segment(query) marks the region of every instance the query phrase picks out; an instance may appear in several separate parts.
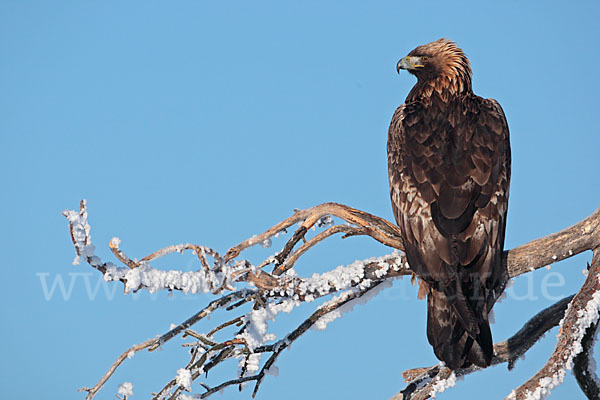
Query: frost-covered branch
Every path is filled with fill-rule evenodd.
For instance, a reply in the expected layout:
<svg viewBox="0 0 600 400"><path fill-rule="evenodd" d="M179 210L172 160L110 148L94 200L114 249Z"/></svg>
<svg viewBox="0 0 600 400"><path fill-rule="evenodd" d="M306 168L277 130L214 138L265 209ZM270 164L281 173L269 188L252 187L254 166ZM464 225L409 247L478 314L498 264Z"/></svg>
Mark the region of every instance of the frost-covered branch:
<svg viewBox="0 0 600 400"><path fill-rule="evenodd" d="M382 289L389 286L382 282L371 282L367 287L347 291L318 308L313 314L283 338L273 343L259 346L250 351L244 352L245 357L242 361L242 373L240 377L220 384L212 388L206 385L202 385L206 390L199 398L204 398L223 389L228 386L236 385L252 381L256 382L252 394L254 398L266 374L276 374L277 369L274 364L281 352L287 348L297 339L311 328L324 329L327 324L345 312L350 310L355 304L364 303L374 296ZM258 316L250 316L250 323L263 324L265 314L276 313L280 310L266 310L266 313L260 312ZM218 359L218 363L230 358L235 358L236 354L234 351L224 351L224 345L215 350L214 346L210 351L220 350L223 356ZM191 366L196 368L200 367L203 372L207 372L215 363L208 363L206 357ZM233 340L225 343L226 347L236 344L248 345L244 334L238 335L237 342ZM170 392L174 387L175 380L169 383L153 398L160 399L162 394ZM267 361L258 369L258 363L262 354L269 354ZM171 395L168 399L176 399L181 390L181 385ZM287 312L290 305L282 305L283 310ZM201 375L193 373L192 381ZM260 327L252 327L247 323L245 327L262 329ZM251 375L246 375L253 372L257 372ZM202 367L202 362L206 367Z"/></svg>
<svg viewBox="0 0 600 400"><path fill-rule="evenodd" d="M582 351L575 357L573 370L578 383L580 387L588 399L595 399L600 398L600 380L596 373L596 364L593 355L593 349L597 334L598 323L593 323L587 330L581 343L582 345Z"/></svg>
<svg viewBox="0 0 600 400"><path fill-rule="evenodd" d="M546 332L559 324L570 302L575 295L565 298L538 313L525 324L520 330L507 340L494 344L494 355L491 365L496 365L508 362L508 369L513 370L516 361L530 349ZM407 382L407 387L393 397L394 400L421 400L429 398L442 387L446 388L454 385L456 379L482 369L475 366L456 370L449 383L441 384L451 376L451 371L447 368L440 365L430 367L410 369L401 373Z"/></svg>
<svg viewBox="0 0 600 400"><path fill-rule="evenodd" d="M583 252L593 250L600 245L600 207L595 212L580 222L559 232L540 238L505 252L504 259L508 269L509 278L515 277L534 270L566 259Z"/></svg>
<svg viewBox="0 0 600 400"><path fill-rule="evenodd" d="M595 363L588 353L592 351L598 313L600 309L600 279L598 249L594 253L593 263L589 270L586 282L577 294L565 298L535 315L517 333L507 340L494 345L494 355L491 365L508 363L508 369L512 370L517 360L523 355L549 330L555 326L560 325L561 329L557 346L547 363L534 377L510 394L506 399L524 399L531 400L542 399L548 396L552 388L562 383L567 369L573 369L579 383L588 398L598 398L599 382L595 373ZM448 368L439 365L431 367L404 371L403 376L408 382L406 388L391 399L398 400L423 400L431 397L442 389L454 386L456 379L482 369L474 366L457 370L452 374Z"/></svg>
<svg viewBox="0 0 600 400"><path fill-rule="evenodd" d="M328 203L306 210L298 211L291 217L262 234L254 236L229 250L224 258L216 251L203 246L187 244L166 247L138 260L127 256L120 246L122 241L114 237L109 244L111 251L126 267L119 267L112 263L103 261L94 254L87 214L86 202L82 200L79 211L65 211L64 215L68 218L72 239L78 258L82 258L103 274L106 281L121 281L125 286L125 292L145 290L152 292L160 290L178 290L188 293L217 293L233 291L215 300L202 310L158 338L150 341L149 350L154 350L178 335L197 338L197 342L192 344L192 358L189 364L157 394L154 398L175 398L189 387L181 382L193 382L214 367L229 359L236 358L241 361L239 377L211 388L202 382L205 397L229 385L255 381L255 393L267 373L275 368L273 365L278 355L311 327L322 328L352 304L371 297L365 295L391 278L411 273L402 255L394 253L389 256L362 261L321 274L305 278L298 277L292 269L296 260L317 243L337 233L342 233L346 236L369 235L386 244L401 247L397 229L385 220L343 205ZM303 302L310 302L324 296L339 294L321 306L306 320L282 339L274 342L275 336L267 332L267 321L275 318L280 311L289 312ZM281 251L269 257L256 267L247 260L235 260L235 256L254 244L264 244L294 224L300 225ZM199 271L167 271L151 268L150 262L167 254L191 250L197 255L203 268ZM252 304L252 310L243 312L205 334L194 332L190 327L216 310L235 311L245 304ZM363 225L335 225L312 237L296 248L296 244L305 238L313 226L325 228L334 222L329 213L350 223ZM122 355L89 394L91 398L124 360ZM219 342L213 339L213 335L233 327L241 328L227 340ZM244 282L256 287L235 290L235 285ZM271 354L266 362L260 367L260 358L263 353ZM273 274L262 269L270 264L274 266ZM207 260L212 257L212 266Z"/></svg>
<svg viewBox="0 0 600 400"><path fill-rule="evenodd" d="M326 203L304 210L296 210L293 215L262 233L254 236L229 249L224 256L211 248L189 243L166 247L139 259L130 257L120 248L121 242L118 238L111 239L109 246L114 255L124 266L120 267L110 262L104 262L95 255L87 219L86 203L82 200L79 211L65 211L77 257L75 263L82 258L101 273L106 281L119 281L124 284L126 293L141 290L177 290L192 294L221 295L202 310L158 338L144 343L152 351L175 337L194 338L193 342L183 344L191 350L190 360L162 390L154 395L155 399L179 399L204 398L228 386L254 383L254 395L267 374L276 372L275 362L280 353L310 328L322 329L354 304L367 300L398 276L413 275L402 253L396 251L388 256L360 261L327 272L306 277L299 276L294 267L298 258L322 241L341 232L342 238L366 234L383 244L398 250L403 249L400 231L394 224L371 214L337 203ZM527 272L597 247L600 243L600 210L572 227L505 252L506 280ZM495 346L495 363L508 362L510 369L517 358L533 345L541 334L557 324L556 317L559 307L566 307L567 300L555 304L554 312L542 311L511 339ZM466 369L453 372L442 366L411 371L412 396L429 395L454 385L456 378L476 370ZM335 296L319 306L303 323L278 340L268 329L268 322L275 319L280 312L293 312L300 304L311 302L325 296ZM160 270L150 266L153 261L167 254L192 250L203 267L197 271ZM273 238L285 233L297 223L298 226L281 249L257 264L239 257L245 250L257 244L269 247ZM200 380L212 369L230 359L238 359L238 376L212 387ZM230 319L204 333L195 332L192 328L198 321L216 311L230 313ZM86 389L90 400L125 359L122 355L93 389ZM183 393L198 391L202 392L191 397ZM226 340L217 340L214 335L223 336ZM271 273L264 270L272 265ZM344 222L336 224L334 218Z"/></svg>
<svg viewBox="0 0 600 400"><path fill-rule="evenodd" d="M114 373L119 366L127 359L132 357L135 353L150 347L154 345L156 341L155 339L151 339L139 344L133 346L122 353L109 369L107 372L94 387L90 388L86 387L80 388L79 391L84 391L88 393L85 400L93 399L96 394L102 387L110 378Z"/></svg>
<svg viewBox="0 0 600 400"><path fill-rule="evenodd" d="M509 395L507 399L523 400L540 399L547 397L550 393L551 389L562 383L567 369L572 369L574 357L583 350L582 341L587 330L598 321L600 306L600 246L594 250L592 264L589 269L587 278L582 287L570 303L564 317L560 323L560 329L556 347L547 362L535 375Z"/></svg>

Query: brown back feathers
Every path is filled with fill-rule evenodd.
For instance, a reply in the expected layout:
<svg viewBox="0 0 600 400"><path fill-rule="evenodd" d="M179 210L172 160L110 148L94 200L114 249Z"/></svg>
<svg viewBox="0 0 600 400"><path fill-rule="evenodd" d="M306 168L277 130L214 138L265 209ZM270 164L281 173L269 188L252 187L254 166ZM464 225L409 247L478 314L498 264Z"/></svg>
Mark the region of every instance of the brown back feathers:
<svg viewBox="0 0 600 400"><path fill-rule="evenodd" d="M395 112L388 133L388 166L391 198L395 218L403 234L408 261L412 269L429 284L427 334L436 356L454 369L473 363L482 367L489 365L493 354L493 344L487 316L496 299L503 276L502 258L510 178L510 150L508 125L500 105L494 99L484 99L472 93L470 64L462 50L451 41L441 39L415 49L408 55L420 63L412 68L406 68L419 79L404 102Z"/></svg>

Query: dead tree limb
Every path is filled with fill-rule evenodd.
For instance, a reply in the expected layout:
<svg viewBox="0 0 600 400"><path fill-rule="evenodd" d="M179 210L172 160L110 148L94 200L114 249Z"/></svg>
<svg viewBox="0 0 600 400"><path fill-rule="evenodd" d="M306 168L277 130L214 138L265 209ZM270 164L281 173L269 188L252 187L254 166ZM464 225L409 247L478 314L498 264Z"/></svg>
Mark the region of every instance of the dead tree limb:
<svg viewBox="0 0 600 400"><path fill-rule="evenodd" d="M574 295L561 300L549 307L541 311L533 317L516 333L508 339L494 345L494 355L491 366L508 362L508 369L512 370L517 360L529 350L546 332L559 324L566 310ZM445 367L438 365L432 367L411 369L403 372L402 375L407 382L407 387L391 399L397 400L420 400L430 398L435 390L435 386L441 377L449 377L452 371ZM461 377L482 369L473 365L472 367L455 370L455 377Z"/></svg>
<svg viewBox="0 0 600 400"><path fill-rule="evenodd" d="M594 250L592 265L588 272L587 278L582 287L570 303L561 324L556 347L545 365L530 379L510 394L507 398L520 400L528 398L532 395L538 398L548 396L552 388L562 383L566 369L572 369L574 357L582 350L582 341L587 329L597 322L600 308L600 282L599 278L600 264L600 246Z"/></svg>
<svg viewBox="0 0 600 400"><path fill-rule="evenodd" d="M578 383L580 387L588 399L595 399L600 398L600 380L596 374L596 368L595 361L593 358L593 347L597 333L597 329L598 323L593 323L587 330L581 343L583 350L575 357L573 370Z"/></svg>
<svg viewBox="0 0 600 400"><path fill-rule="evenodd" d="M166 247L136 261L121 250L119 238L112 238L109 246L115 256L125 267L102 261L94 253L87 216L86 202L82 200L79 211L65 211L78 261L81 257L91 266L103 274L106 281L122 281L126 292L141 290L178 290L188 293L204 293L222 295L202 310L159 338L143 343L152 351L177 336L192 337L198 341L184 345L193 348L190 362L155 395L155 399L176 398L185 391L190 391L188 380L199 385L203 391L200 396L204 398L228 386L255 382L254 395L283 349L299 338L311 327L323 327L357 302L368 299L398 276L413 275L402 253L395 252L385 257L367 260L311 277L300 277L293 268L300 256L322 241L339 233L343 234L342 238L359 235L369 236L383 244L398 250L403 249L400 231L394 224L371 214L338 203L326 203L304 210L298 210L289 218L231 248L222 256L215 250L195 244L184 244ZM583 346L585 354L589 354L582 342L583 334L597 318L597 304L593 301L598 285L598 258L596 250L587 281L573 299L564 299L534 317L510 339L495 345L494 364L507 362L510 370L518 357L534 345L542 334L557 324L569 304L563 323L559 345L550 360L567 354L571 361L559 365L570 369L573 359ZM600 246L600 208L589 217L569 228L505 252L506 280ZM426 398L452 385L457 377L475 372L476 368L453 371L441 366L406 371L405 376L410 382L399 398ZM289 312L299 305L329 295L336 296L319 306L307 320L279 340L268 332L267 322L283 311ZM167 254L193 250L203 267L198 271L165 271L152 268L149 263ZM272 238L285 233L295 224L299 225L282 249L256 264L240 257L243 251L256 244L269 245ZM237 359L240 365L237 377L212 387L200 380L204 373L230 359ZM234 313L233 318L203 334L190 329L198 321L217 310ZM544 367L537 375L514 392L517 397L522 391L549 390L550 385L541 385L540 380L554 379L558 370ZM124 360L122 355L93 389L86 389L90 400ZM577 316L582 312L593 320L583 328ZM227 341L216 341L212 335L230 332ZM588 366L580 375L590 377L592 372ZM252 287L243 289L235 288L241 283L248 283ZM314 228L323 228L322 232L310 233ZM261 362L261 355L268 355L267 361ZM271 272L263 270L270 264L273 268ZM334 217L345 222L336 225ZM587 385L593 391L593 384Z"/></svg>
<svg viewBox="0 0 600 400"><path fill-rule="evenodd" d="M580 222L559 232L532 241L526 244L505 252L505 261L508 267L509 276L512 278L528 272L566 259L585 251L591 251L600 246L600 207L592 214Z"/></svg>

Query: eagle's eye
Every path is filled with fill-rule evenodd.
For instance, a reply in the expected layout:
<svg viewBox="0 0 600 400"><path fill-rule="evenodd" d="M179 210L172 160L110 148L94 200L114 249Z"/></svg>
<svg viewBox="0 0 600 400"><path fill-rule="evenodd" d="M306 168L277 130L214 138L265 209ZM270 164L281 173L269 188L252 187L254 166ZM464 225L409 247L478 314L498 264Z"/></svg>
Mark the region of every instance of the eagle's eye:
<svg viewBox="0 0 600 400"><path fill-rule="evenodd" d="M421 59L422 61L426 61L431 57L427 56L422 56Z"/></svg>

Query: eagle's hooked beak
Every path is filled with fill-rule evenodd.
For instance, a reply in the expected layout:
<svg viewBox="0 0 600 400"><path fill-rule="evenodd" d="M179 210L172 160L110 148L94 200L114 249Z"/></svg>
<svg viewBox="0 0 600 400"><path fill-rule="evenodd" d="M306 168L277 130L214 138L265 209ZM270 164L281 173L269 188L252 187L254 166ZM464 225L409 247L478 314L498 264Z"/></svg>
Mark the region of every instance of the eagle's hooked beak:
<svg viewBox="0 0 600 400"><path fill-rule="evenodd" d="M420 57L414 56L407 56L403 58L397 63L397 72L399 73L401 69L410 70L421 67L425 67L424 66Z"/></svg>

